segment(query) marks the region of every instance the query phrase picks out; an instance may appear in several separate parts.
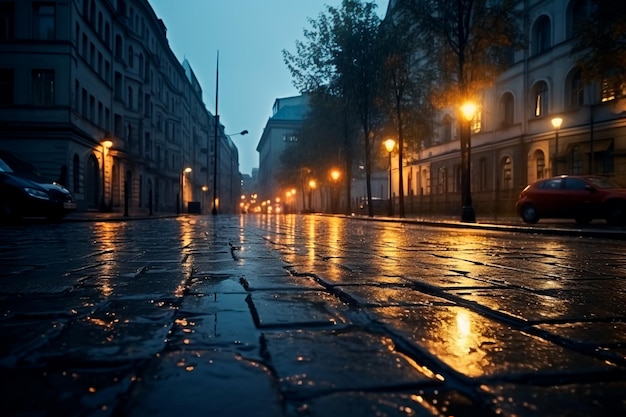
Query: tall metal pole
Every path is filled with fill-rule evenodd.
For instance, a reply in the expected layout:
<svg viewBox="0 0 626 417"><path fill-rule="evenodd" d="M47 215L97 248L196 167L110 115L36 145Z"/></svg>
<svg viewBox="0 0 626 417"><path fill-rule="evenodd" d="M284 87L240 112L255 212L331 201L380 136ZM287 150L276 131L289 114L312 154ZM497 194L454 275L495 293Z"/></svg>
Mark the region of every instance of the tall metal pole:
<svg viewBox="0 0 626 417"><path fill-rule="evenodd" d="M216 75L216 88L215 111L214 141L214 154L213 187L213 200L212 215L217 215L217 203L218 199L217 192L217 183L218 145L218 128L219 124L218 105L218 96L219 74L219 49L217 52Z"/></svg>
<svg viewBox="0 0 626 417"><path fill-rule="evenodd" d="M388 177L389 175L389 186L388 184L389 190L388 195L389 199L388 208L388 216L393 216L393 203L392 182L392 155L391 150L388 154L389 170Z"/></svg>

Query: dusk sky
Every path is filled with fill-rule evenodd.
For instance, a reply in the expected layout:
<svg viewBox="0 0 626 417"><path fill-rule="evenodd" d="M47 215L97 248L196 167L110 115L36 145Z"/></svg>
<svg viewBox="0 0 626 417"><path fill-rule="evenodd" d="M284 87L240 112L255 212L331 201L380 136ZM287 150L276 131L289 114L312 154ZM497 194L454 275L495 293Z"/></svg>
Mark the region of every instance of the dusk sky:
<svg viewBox="0 0 626 417"><path fill-rule="evenodd" d="M250 175L252 168L258 167L258 155L256 147L271 113L274 99L300 94L293 85L291 75L283 61L282 49L295 52L295 40L304 40L303 29L310 28L307 18L317 19L320 13L326 10L325 5L339 7L342 0L149 0L156 14L165 23L170 46L180 62L185 58L189 61L202 87L204 102L210 113L215 114L216 60L219 49L219 76L218 113L228 135L247 130L248 136L231 136L239 150L240 172ZM389 0L376 0L378 14L382 17L386 11Z"/></svg>

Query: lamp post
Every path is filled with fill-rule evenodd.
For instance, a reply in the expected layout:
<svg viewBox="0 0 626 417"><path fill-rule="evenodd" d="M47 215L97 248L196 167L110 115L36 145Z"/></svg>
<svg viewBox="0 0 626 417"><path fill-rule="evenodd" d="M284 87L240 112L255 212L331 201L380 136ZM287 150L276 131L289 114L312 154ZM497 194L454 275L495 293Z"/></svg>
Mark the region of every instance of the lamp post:
<svg viewBox="0 0 626 417"><path fill-rule="evenodd" d="M212 214L215 215L218 213L219 200L218 185L218 179L219 147L218 145L219 141L218 129L219 123L219 116L216 114L215 118L214 137L214 156L213 179L213 199ZM228 137L238 135L245 135L249 133L247 129L237 133L231 134L223 134ZM216 111L217 113L217 105L216 107Z"/></svg>
<svg viewBox="0 0 626 417"><path fill-rule="evenodd" d="M101 197L100 210L103 212L107 210L105 198L105 183L106 185L105 178L106 176L105 163L108 149L112 148L113 142L110 140L105 140L101 142L102 150L102 176L101 193Z"/></svg>
<svg viewBox="0 0 626 417"><path fill-rule="evenodd" d="M337 206L338 206L337 186L337 182L341 175L340 171L336 169L332 169L330 173L331 180L333 181L333 184L331 196L331 212L336 213L338 210Z"/></svg>
<svg viewBox="0 0 626 417"><path fill-rule="evenodd" d="M185 174L191 173L193 168L187 167L182 171L181 176L181 212L185 212L184 208L185 198L184 188L185 184Z"/></svg>
<svg viewBox="0 0 626 417"><path fill-rule="evenodd" d="M317 185L315 180L310 180L308 184L309 185L308 200L308 206L309 212L313 213L312 206L312 190L316 188L316 184Z"/></svg>
<svg viewBox="0 0 626 417"><path fill-rule="evenodd" d="M563 119L559 117L556 117L551 120L552 125L555 130L555 148L554 155L552 159L552 172L553 176L558 175L558 168L557 164L558 164L557 160L558 156L559 140L559 130L562 124Z"/></svg>
<svg viewBox="0 0 626 417"><path fill-rule="evenodd" d="M462 125L461 132L461 151L462 207L461 222L475 222L476 220L471 194L471 122L476 111L476 105L468 102L462 105L460 109L464 119Z"/></svg>
<svg viewBox="0 0 626 417"><path fill-rule="evenodd" d="M392 163L391 154L394 149L396 144L393 139L387 139L384 143L385 149L387 150L389 159L389 185L388 196L389 200L388 207L388 216L393 216L393 206L392 183Z"/></svg>

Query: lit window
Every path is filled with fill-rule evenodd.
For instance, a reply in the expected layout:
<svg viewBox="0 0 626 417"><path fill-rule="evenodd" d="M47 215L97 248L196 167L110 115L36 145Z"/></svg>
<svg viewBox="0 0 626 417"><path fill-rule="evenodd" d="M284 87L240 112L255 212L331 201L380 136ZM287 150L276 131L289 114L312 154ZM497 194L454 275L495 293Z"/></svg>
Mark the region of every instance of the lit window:
<svg viewBox="0 0 626 417"><path fill-rule="evenodd" d="M534 117L540 117L545 116L548 112L548 87L546 83L542 81L536 84L533 90L534 100Z"/></svg>

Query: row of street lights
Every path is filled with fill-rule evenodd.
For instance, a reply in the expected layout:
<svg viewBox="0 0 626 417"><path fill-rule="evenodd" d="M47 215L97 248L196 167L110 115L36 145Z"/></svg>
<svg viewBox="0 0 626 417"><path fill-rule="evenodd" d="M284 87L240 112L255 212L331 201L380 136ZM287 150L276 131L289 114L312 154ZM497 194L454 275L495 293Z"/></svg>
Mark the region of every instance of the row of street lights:
<svg viewBox="0 0 626 417"><path fill-rule="evenodd" d="M461 181L462 205L461 222L475 222L476 220L471 193L471 122L475 115L477 107L474 103L466 102L460 108L461 115L463 116L461 128ZM392 170L392 162L391 155L396 146L396 141L392 139L386 139L383 144L388 153L389 159L389 189L388 196L389 200L388 207L388 215L393 216ZM398 162L402 165L402 160Z"/></svg>
<svg viewBox="0 0 626 417"><path fill-rule="evenodd" d="M462 205L461 222L475 222L476 220L471 193L471 123L475 116L477 108L475 104L468 102L459 107L463 117L461 129L461 179ZM392 173L391 155L396 145L395 139L387 139L383 144L389 155L389 196L388 215L393 217ZM550 121L555 131L555 149L552 164L552 175L558 175L557 158L559 146L559 133L563 120L561 117L555 117Z"/></svg>

